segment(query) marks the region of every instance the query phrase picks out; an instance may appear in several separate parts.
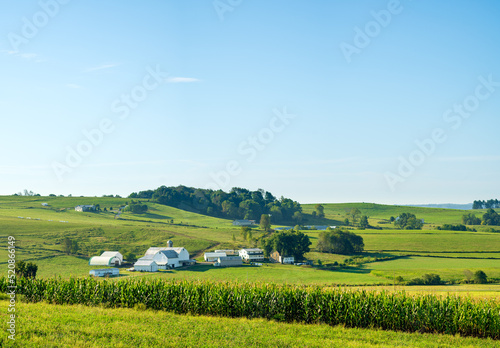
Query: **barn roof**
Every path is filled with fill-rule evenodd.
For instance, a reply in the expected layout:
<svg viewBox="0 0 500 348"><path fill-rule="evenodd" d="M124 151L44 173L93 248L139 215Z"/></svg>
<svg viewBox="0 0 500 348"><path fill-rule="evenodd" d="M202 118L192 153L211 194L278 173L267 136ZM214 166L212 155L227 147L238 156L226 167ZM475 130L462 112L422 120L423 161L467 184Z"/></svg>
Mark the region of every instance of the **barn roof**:
<svg viewBox="0 0 500 348"><path fill-rule="evenodd" d="M116 257L114 256L93 256L95 257L91 257L89 261L89 265L99 265L108 266L112 265L111 260Z"/></svg>
<svg viewBox="0 0 500 348"><path fill-rule="evenodd" d="M101 257L116 257L114 256L121 258L122 258L122 254L117 251L106 251L101 254Z"/></svg>
<svg viewBox="0 0 500 348"><path fill-rule="evenodd" d="M133 265L136 266L149 266L156 262L151 259L147 259L141 258Z"/></svg>

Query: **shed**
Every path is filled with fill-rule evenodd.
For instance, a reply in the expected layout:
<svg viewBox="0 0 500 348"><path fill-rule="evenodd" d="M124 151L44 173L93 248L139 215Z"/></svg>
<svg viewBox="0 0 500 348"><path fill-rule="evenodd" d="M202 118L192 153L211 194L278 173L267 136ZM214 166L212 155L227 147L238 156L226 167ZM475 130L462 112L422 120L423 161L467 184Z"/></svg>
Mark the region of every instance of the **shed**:
<svg viewBox="0 0 500 348"><path fill-rule="evenodd" d="M243 264L242 259L240 256L228 256L224 257L219 257L217 260L217 261L221 267L227 266L240 266Z"/></svg>
<svg viewBox="0 0 500 348"><path fill-rule="evenodd" d="M137 261L134 265L134 267L135 271L148 272L157 272L158 270L158 266L156 262L154 260L150 259L146 259L142 258Z"/></svg>
<svg viewBox="0 0 500 348"><path fill-rule="evenodd" d="M89 275L98 277L115 276L119 276L119 269L115 268L105 268L101 269L97 269L91 270L89 271Z"/></svg>

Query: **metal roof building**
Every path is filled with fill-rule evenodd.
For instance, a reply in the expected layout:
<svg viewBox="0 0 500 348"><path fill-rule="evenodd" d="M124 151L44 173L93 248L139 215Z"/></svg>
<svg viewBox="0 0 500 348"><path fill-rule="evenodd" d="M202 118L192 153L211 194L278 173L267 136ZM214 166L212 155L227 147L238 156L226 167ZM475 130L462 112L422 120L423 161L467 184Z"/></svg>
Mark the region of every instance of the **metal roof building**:
<svg viewBox="0 0 500 348"><path fill-rule="evenodd" d="M208 253L204 253L204 260L208 262L212 262L217 260L220 257L225 257L228 255L224 252L206 252Z"/></svg>
<svg viewBox="0 0 500 348"><path fill-rule="evenodd" d="M122 254L117 251L105 251L99 256L95 256L89 259L89 265L102 266L118 266L122 264L123 262L123 258Z"/></svg>
<svg viewBox="0 0 500 348"><path fill-rule="evenodd" d="M89 271L89 275L101 277L110 276L119 276L119 269L115 268L106 268L102 269L97 269L91 270Z"/></svg>
<svg viewBox="0 0 500 348"><path fill-rule="evenodd" d="M135 271L146 272L157 272L158 270L158 266L156 262L154 260L150 259L140 258L134 265L134 269Z"/></svg>

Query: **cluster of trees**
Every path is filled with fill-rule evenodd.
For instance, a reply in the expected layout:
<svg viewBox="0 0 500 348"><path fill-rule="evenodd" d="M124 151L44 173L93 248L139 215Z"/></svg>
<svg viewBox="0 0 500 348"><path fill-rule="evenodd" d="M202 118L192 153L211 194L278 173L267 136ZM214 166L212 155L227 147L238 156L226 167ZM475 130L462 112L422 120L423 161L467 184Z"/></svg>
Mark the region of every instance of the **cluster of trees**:
<svg viewBox="0 0 500 348"><path fill-rule="evenodd" d="M31 278L35 278L37 273L38 267L35 263L32 262L18 261L15 264L15 268L16 276L20 277Z"/></svg>
<svg viewBox="0 0 500 348"><path fill-rule="evenodd" d="M409 281L407 285L441 285L442 283L440 276L436 274L426 274L421 278L415 278Z"/></svg>
<svg viewBox="0 0 500 348"><path fill-rule="evenodd" d="M463 224L468 225L478 225L480 224L484 225L488 225L499 226L500 224L500 215L494 210L490 208L484 215L483 213L482 219L477 217L473 213L465 214L462 216L462 220Z"/></svg>
<svg viewBox="0 0 500 348"><path fill-rule="evenodd" d="M499 226L500 224L500 215L490 208L491 209L488 209L486 213L483 215L482 222L483 225L490 225Z"/></svg>
<svg viewBox="0 0 500 348"><path fill-rule="evenodd" d="M219 190L202 189L182 186L172 187L161 186L155 190L151 190L136 192L129 195L129 198L135 198L150 199L157 203L175 207L181 209L212 216L239 219L245 219L258 220L264 214L271 214L270 221L276 223L292 222L299 223L303 221L302 208L299 203L290 199L282 197L278 199L269 192L259 189L256 191L251 191L243 188L233 187L229 193Z"/></svg>
<svg viewBox="0 0 500 348"><path fill-rule="evenodd" d="M469 270L464 270L464 274L466 277L466 282L469 283L484 284L488 283L487 276L484 271L480 270L477 271L473 273Z"/></svg>
<svg viewBox="0 0 500 348"><path fill-rule="evenodd" d="M475 216L475 214L471 213L467 214L464 214L462 217L462 223L466 225L477 225L481 224L481 219Z"/></svg>
<svg viewBox="0 0 500 348"><path fill-rule="evenodd" d="M344 230L334 230L332 231L327 231L320 233L318 243L316 249L321 252L348 255L364 251L364 242L362 237L355 234L351 232Z"/></svg>
<svg viewBox="0 0 500 348"><path fill-rule="evenodd" d="M304 254L310 251L310 245L312 244L308 236L302 232L291 230L281 231L279 233L275 233L269 238L265 240L263 247L265 256L268 257L274 250L278 251L281 255L286 257L293 256L297 260L302 260Z"/></svg>
<svg viewBox="0 0 500 348"><path fill-rule="evenodd" d="M475 200L473 203L472 209L493 209L500 208L500 201L497 199L491 199L486 201L484 200Z"/></svg>
<svg viewBox="0 0 500 348"><path fill-rule="evenodd" d="M413 230L418 229L422 229L423 225L423 223L421 219L417 219L415 215L411 213L401 213L398 218L397 217L394 221L395 228L396 227L400 229Z"/></svg>
<svg viewBox="0 0 500 348"><path fill-rule="evenodd" d="M314 217L323 218L325 217L324 208L321 204L317 204L315 205L315 209L312 213L313 218Z"/></svg>
<svg viewBox="0 0 500 348"><path fill-rule="evenodd" d="M35 193L32 191L31 190L29 191L26 189L25 188L23 193L21 192L15 193L14 196L35 196L39 197L41 195L36 193Z"/></svg>
<svg viewBox="0 0 500 348"><path fill-rule="evenodd" d="M362 215L361 211L357 208L353 208L346 214L347 216L344 220L344 225L348 226L350 225L354 226L358 226L359 228L364 229L370 227L368 220L368 216L366 215Z"/></svg>
<svg viewBox="0 0 500 348"><path fill-rule="evenodd" d="M126 210L131 212L135 214L139 214L146 213L148 210L148 205L139 203L133 202L127 206Z"/></svg>
<svg viewBox="0 0 500 348"><path fill-rule="evenodd" d="M469 228L462 224L455 224L457 225L451 224L443 224L442 226L438 226L437 229L440 230L459 231L470 231L475 232L478 230Z"/></svg>

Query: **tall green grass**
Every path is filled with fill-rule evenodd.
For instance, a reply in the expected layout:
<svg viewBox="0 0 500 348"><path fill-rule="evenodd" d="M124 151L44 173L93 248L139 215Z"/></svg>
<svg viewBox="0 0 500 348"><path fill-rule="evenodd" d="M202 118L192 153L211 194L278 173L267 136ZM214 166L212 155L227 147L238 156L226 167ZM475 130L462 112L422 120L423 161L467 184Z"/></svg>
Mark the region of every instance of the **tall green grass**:
<svg viewBox="0 0 500 348"><path fill-rule="evenodd" d="M451 296L442 298L431 295L417 295L413 296L402 293L355 291L347 291L340 289L324 289L317 287L299 287L271 284L247 284L215 282L177 282L161 280L97 281L91 278L51 279L22 279L17 281L18 291L29 302L45 301L56 304L81 304L91 306L125 307L144 306L151 309L193 314L232 317L260 318L288 322L339 324L349 327L374 328L411 332L422 332L452 334L500 339L500 303L493 301L478 301ZM0 278L0 290L6 291L7 283L6 278Z"/></svg>

